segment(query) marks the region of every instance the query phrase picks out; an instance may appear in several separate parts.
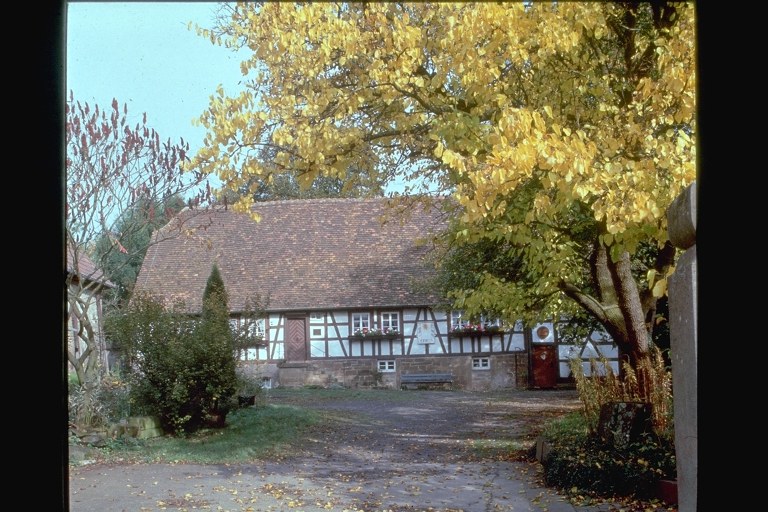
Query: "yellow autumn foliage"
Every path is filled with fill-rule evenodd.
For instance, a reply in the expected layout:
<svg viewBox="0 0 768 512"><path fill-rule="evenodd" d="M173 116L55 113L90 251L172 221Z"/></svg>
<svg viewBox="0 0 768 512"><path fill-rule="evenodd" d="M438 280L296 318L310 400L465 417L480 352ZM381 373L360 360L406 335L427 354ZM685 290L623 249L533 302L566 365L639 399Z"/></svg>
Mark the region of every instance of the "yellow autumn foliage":
<svg viewBox="0 0 768 512"><path fill-rule="evenodd" d="M530 287L535 292L550 293L562 279L583 279L580 241L566 239L553 227L576 212L590 216L614 258L627 251L633 253L641 242L666 240L666 208L696 177L696 95L695 3L640 4L636 13L625 3L591 2L377 2L355 3L319 2L238 3L215 30L197 29L226 47L246 47L250 54L241 64L246 88L230 97L219 88L198 121L208 130L205 143L187 167L218 176L226 189L240 190L253 178L280 172L293 173L305 187L320 175L338 177L350 183L373 176L390 180L411 176L454 196L464 212L457 232L467 241L484 236L502 238L524 248L528 266L540 276ZM276 157L266 162L260 148L272 148ZM237 208L246 209L250 200L245 197Z"/></svg>
<svg viewBox="0 0 768 512"><path fill-rule="evenodd" d="M248 72L249 87L233 98L218 90L199 122L209 130L209 138L190 166L218 175L232 189L266 170L253 148L259 144L272 144L284 150L286 171L298 172L308 180L320 174L338 176L345 170L333 165L343 156L348 167L379 172L389 160L365 148L388 152L408 150L409 164L430 163L452 176L453 193L467 209L467 222L505 215L499 201L533 176L549 184L538 192L537 213L557 213L575 200L589 204L595 219L605 223L607 231L626 240L639 237L642 225L662 223L667 204L695 179L695 90L696 86L693 3L678 4L678 21L663 34L638 32L633 43L637 58L652 44L657 60L652 74L634 80L611 46L610 22L623 14L615 4L595 2L525 3L358 3L240 3L234 10L223 45L243 40L254 53L240 67Z"/></svg>

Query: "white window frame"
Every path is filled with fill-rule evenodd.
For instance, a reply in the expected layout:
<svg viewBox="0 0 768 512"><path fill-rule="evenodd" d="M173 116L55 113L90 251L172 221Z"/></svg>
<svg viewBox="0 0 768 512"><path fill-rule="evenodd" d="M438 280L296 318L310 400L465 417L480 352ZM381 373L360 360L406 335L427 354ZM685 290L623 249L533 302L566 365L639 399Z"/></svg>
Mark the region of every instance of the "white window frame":
<svg viewBox="0 0 768 512"><path fill-rule="evenodd" d="M452 310L450 313L450 329L458 328L462 326L462 322L463 310Z"/></svg>
<svg viewBox="0 0 768 512"><path fill-rule="evenodd" d="M265 318L257 318L250 322L249 329L249 334L252 336L257 335L265 337ZM243 317L239 316L237 317L230 317L229 322L230 326L234 333L235 332L240 329L240 328L246 320Z"/></svg>
<svg viewBox="0 0 768 512"><path fill-rule="evenodd" d="M251 361L258 360L258 348L249 347L244 349L239 350L239 360L244 361Z"/></svg>
<svg viewBox="0 0 768 512"><path fill-rule="evenodd" d="M258 318L250 321L250 323L248 327L250 336L259 336L266 342L265 328L266 322L264 318ZM258 360L258 347L249 346L238 350L238 359L242 361L249 361ZM248 319L241 316L229 317L229 326L235 334Z"/></svg>
<svg viewBox="0 0 768 512"><path fill-rule="evenodd" d="M382 331L386 331L388 328L396 330L397 332L401 332L400 325L400 316L398 312L382 312L380 315L380 327Z"/></svg>
<svg viewBox="0 0 768 512"><path fill-rule="evenodd" d="M473 357L472 360L472 370L490 370L490 357Z"/></svg>
<svg viewBox="0 0 768 512"><path fill-rule="evenodd" d="M396 360L378 360L377 365L378 371L382 373L390 373L396 371Z"/></svg>
<svg viewBox="0 0 768 512"><path fill-rule="evenodd" d="M362 330L364 329L371 330L371 316L369 312L356 312L351 314L351 333L354 334L358 330Z"/></svg>
<svg viewBox="0 0 768 512"><path fill-rule="evenodd" d="M503 326L499 318L490 319L486 318L483 314L480 318L480 322L482 325L486 325L499 327Z"/></svg>
<svg viewBox="0 0 768 512"><path fill-rule="evenodd" d="M260 318L255 320L250 324L249 328L251 335L257 335L265 337L265 318Z"/></svg>

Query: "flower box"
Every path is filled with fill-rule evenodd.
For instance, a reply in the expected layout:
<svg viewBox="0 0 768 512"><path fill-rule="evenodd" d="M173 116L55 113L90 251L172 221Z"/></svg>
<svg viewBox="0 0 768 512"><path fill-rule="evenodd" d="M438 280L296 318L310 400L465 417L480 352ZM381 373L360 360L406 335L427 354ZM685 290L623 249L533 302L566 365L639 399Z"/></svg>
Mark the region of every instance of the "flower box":
<svg viewBox="0 0 768 512"><path fill-rule="evenodd" d="M363 335L356 335L354 334L349 336L350 340L360 341L365 340L375 340L390 339L388 340L399 339L402 335L399 333L393 334L373 333L367 333Z"/></svg>
<svg viewBox="0 0 768 512"><path fill-rule="evenodd" d="M350 334L350 339L394 339L400 337L401 333L396 330L387 328L383 330L375 328L373 329L364 328L362 329L358 329Z"/></svg>
<svg viewBox="0 0 768 512"><path fill-rule="evenodd" d="M489 327L481 326L467 326L465 327L455 328L450 331L448 335L455 337L465 337L467 336L472 337L485 336L502 335L506 333L506 330L500 327L493 326Z"/></svg>

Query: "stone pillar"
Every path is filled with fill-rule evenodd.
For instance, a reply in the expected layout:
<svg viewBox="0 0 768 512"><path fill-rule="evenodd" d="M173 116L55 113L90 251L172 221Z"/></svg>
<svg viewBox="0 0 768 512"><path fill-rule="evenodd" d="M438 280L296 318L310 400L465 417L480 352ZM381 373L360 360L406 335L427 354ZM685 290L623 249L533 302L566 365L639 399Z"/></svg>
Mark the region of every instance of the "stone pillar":
<svg viewBox="0 0 768 512"><path fill-rule="evenodd" d="M698 448L697 429L697 271L696 248L696 184L695 182L672 202L667 212L669 239L675 247L683 251L677 262L675 270L668 283L672 371L674 399L674 425L677 466L678 512L695 512L697 508L697 452Z"/></svg>

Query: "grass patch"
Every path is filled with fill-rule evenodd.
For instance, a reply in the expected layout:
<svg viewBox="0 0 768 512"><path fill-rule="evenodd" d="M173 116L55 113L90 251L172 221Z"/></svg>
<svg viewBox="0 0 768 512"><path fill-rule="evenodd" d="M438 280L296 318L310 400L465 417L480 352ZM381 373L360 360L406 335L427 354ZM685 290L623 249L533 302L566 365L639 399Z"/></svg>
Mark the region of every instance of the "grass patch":
<svg viewBox="0 0 768 512"><path fill-rule="evenodd" d="M519 460L525 458L525 455L529 448L527 444L519 440L503 439L480 439L480 440L470 440L470 449L471 457L475 460Z"/></svg>
<svg viewBox="0 0 768 512"><path fill-rule="evenodd" d="M582 412L574 412L563 416L548 423L543 430L542 435L551 442L564 445L580 443L587 439L588 433L588 424Z"/></svg>
<svg viewBox="0 0 768 512"><path fill-rule="evenodd" d="M301 440L304 431L322 419L318 413L298 407L279 405L268 405L264 407L250 407L236 410L227 415L227 427L220 429L204 429L187 437L164 437L145 440L128 439L112 441L102 452L102 461L129 460L138 462L177 463L183 462L208 464L219 463L242 463L265 458L274 459L291 454L293 449Z"/></svg>
<svg viewBox="0 0 768 512"><path fill-rule="evenodd" d="M225 429L204 429L184 437L167 436L144 440L129 438L109 440L106 447L91 450L96 458L103 462L129 461L151 463L194 463L209 464L240 463L264 459L274 460L295 454L311 427L346 420L344 416L337 417L326 412L314 410L304 407L311 404L349 400L374 400L383 403L408 401L413 396L401 391L368 389L322 389L307 387L303 388L282 388L266 391L260 402L265 405L235 409L227 415Z"/></svg>

